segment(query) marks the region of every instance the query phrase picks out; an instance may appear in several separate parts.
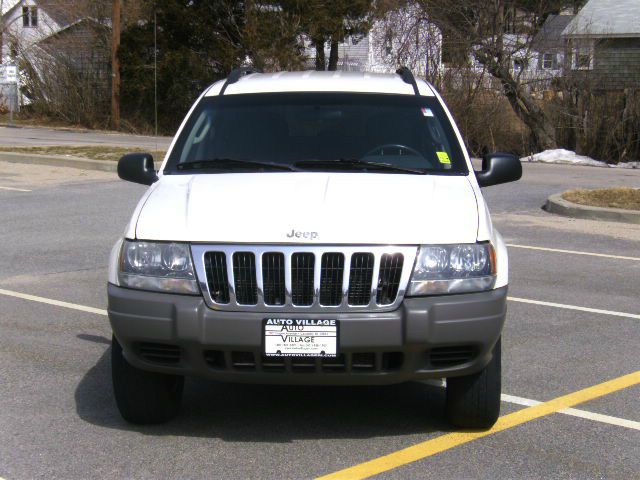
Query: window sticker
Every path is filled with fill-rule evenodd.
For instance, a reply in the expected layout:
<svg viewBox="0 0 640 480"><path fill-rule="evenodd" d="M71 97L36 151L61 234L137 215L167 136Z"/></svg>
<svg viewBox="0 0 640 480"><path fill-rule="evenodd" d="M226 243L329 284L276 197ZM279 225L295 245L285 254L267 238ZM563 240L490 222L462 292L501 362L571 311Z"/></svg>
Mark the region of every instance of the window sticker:
<svg viewBox="0 0 640 480"><path fill-rule="evenodd" d="M451 163L448 153L443 151L437 151L436 154L440 163L443 164L450 165Z"/></svg>
<svg viewBox="0 0 640 480"><path fill-rule="evenodd" d="M428 117L434 117L432 110L426 107L422 107L421 109L423 116Z"/></svg>

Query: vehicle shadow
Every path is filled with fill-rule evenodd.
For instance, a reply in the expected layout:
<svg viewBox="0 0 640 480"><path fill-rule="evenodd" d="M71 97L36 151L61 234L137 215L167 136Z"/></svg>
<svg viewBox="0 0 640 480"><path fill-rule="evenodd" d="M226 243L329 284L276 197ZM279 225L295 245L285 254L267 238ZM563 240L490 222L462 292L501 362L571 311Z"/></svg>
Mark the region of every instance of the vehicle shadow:
<svg viewBox="0 0 640 480"><path fill-rule="evenodd" d="M78 385L75 392L76 410L80 418L89 423L108 428L133 431L154 436L165 435L219 438L226 441L265 442L289 442L301 439L369 438L374 437L429 433L435 431L451 431L444 419L444 389L421 383L410 383L390 386L356 387L279 386L230 384L198 379L187 378L181 411L178 417L165 425L145 426L131 425L122 419L117 410L111 384L110 349L107 349L95 365L86 374Z"/></svg>

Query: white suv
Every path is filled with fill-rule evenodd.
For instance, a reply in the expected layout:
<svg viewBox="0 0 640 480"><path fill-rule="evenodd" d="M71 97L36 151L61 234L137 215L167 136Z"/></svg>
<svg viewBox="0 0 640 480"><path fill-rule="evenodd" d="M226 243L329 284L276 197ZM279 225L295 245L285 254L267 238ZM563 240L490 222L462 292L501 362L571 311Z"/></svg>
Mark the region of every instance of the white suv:
<svg viewBox="0 0 640 480"><path fill-rule="evenodd" d="M108 286L109 316L113 331L112 368L116 401L123 418L138 424L167 421L179 411L184 375L195 375L224 381L286 384L367 385L446 378L446 407L449 420L456 426L489 428L498 418L501 386L501 332L505 317L508 276L507 251L500 234L493 228L480 187L515 180L522 174L519 159L506 153L485 156L482 171L474 172L461 136L443 101L433 87L402 68L395 75L342 72L285 72L265 74L241 69L208 88L189 111L157 173L149 154L130 154L119 160L118 173L125 180L151 185L139 203L123 236L112 251Z"/></svg>

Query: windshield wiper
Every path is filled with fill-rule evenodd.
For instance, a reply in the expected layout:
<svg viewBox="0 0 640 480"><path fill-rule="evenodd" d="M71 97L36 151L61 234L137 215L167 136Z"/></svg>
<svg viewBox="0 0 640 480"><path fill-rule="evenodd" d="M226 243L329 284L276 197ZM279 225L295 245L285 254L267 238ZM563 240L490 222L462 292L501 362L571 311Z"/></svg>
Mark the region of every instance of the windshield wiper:
<svg viewBox="0 0 640 480"><path fill-rule="evenodd" d="M201 160L177 164L177 170L227 170L234 167L268 169L272 170L293 171L300 171L293 166L284 164L267 162L225 158L219 158L215 159Z"/></svg>
<svg viewBox="0 0 640 480"><path fill-rule="evenodd" d="M390 165L388 164L349 158L341 158L337 159L328 159L324 160L318 159L312 159L299 161L295 163L295 166L305 169L305 167L336 166L348 168L357 168L365 170L369 169L374 170L383 170L423 175L427 173L424 170L408 168Z"/></svg>

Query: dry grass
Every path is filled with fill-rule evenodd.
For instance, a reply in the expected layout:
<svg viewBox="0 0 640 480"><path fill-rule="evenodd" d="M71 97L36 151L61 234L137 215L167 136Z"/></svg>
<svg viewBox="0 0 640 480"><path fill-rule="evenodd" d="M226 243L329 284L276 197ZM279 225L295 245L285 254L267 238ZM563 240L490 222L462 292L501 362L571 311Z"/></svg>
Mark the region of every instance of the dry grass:
<svg viewBox="0 0 640 480"><path fill-rule="evenodd" d="M606 189L589 190L580 189L564 192L561 196L566 200L578 204L598 207L613 208L632 210L640 210L640 189L626 188L612 188Z"/></svg>
<svg viewBox="0 0 640 480"><path fill-rule="evenodd" d="M28 153L42 155L59 155L85 158L93 160L104 160L117 161L122 156L127 153L140 152L145 152L148 150L123 147L99 146L40 146L38 147L0 147L0 151L8 151L16 153ZM150 151L155 160L160 160L165 156L166 151Z"/></svg>

